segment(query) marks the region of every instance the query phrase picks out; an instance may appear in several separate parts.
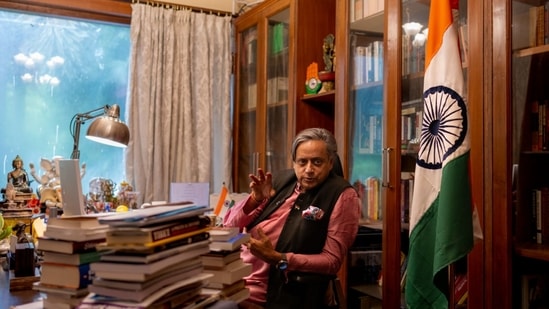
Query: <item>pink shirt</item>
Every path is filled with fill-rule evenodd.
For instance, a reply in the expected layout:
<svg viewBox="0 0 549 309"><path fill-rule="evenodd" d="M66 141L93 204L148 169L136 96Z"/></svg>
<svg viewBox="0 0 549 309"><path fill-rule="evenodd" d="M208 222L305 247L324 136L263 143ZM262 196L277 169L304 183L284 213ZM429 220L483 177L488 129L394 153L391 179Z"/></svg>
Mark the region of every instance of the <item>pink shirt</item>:
<svg viewBox="0 0 549 309"><path fill-rule="evenodd" d="M327 239L321 254L296 254L289 252L285 253L289 262L288 271L297 271L330 274L336 274L340 268L344 259L357 234L360 215L360 200L354 188L347 188L342 192L335 205L329 221ZM252 255L244 245L241 255L244 262L253 264L252 274L246 278L246 285L250 290L250 301L265 303L270 265ZM287 218L299 193L297 186L293 194L273 213L269 217L252 228L249 232L252 237L257 237L256 230L260 226L268 237L275 248L277 241ZM247 198L229 209L224 218L224 226L237 226L243 228L253 221L263 210L267 203L262 204L249 214L247 216L242 209L246 203Z"/></svg>

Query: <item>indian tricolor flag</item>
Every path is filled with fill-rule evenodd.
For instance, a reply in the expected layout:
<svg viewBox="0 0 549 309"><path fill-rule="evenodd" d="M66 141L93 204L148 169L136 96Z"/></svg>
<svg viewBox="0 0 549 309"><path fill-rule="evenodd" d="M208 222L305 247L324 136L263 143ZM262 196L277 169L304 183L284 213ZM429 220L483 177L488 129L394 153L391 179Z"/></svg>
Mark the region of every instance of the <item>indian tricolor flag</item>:
<svg viewBox="0 0 549 309"><path fill-rule="evenodd" d="M457 31L453 23L451 0L431 0L428 35L426 50L423 103L424 107L421 131L420 148L416 165L414 190L410 218L410 243L405 291L408 308L448 308L448 301L443 291L448 289L448 266L468 254L473 246L472 198L469 171L470 150L469 133L469 124Z"/></svg>

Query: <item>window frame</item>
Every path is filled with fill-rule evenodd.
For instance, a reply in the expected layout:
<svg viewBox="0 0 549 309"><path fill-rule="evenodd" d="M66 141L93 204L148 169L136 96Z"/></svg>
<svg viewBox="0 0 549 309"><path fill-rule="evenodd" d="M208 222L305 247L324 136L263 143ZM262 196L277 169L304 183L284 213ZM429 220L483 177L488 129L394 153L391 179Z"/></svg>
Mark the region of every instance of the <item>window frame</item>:
<svg viewBox="0 0 549 309"><path fill-rule="evenodd" d="M27 12L31 12L50 15L90 20L116 23L129 25L131 20L131 0L89 0L85 1L63 0L0 0L0 8Z"/></svg>
<svg viewBox="0 0 549 309"><path fill-rule="evenodd" d="M63 0L0 0L0 9L14 12L35 14L54 17L65 18L94 22L99 22L124 25L130 26L131 18L131 0L91 0L85 1ZM36 169L38 175L42 175L43 171L39 165ZM27 159L24 164L33 163L40 165L31 160ZM30 171L27 171L29 175L31 181ZM68 154L63 158L68 158Z"/></svg>

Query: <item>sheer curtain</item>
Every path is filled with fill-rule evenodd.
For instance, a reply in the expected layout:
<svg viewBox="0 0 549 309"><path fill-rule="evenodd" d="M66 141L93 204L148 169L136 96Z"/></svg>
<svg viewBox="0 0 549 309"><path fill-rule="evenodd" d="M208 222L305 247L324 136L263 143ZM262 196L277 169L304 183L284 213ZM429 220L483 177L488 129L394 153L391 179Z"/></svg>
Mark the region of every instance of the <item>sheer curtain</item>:
<svg viewBox="0 0 549 309"><path fill-rule="evenodd" d="M137 3L132 4L130 86L126 118L130 129L131 138L126 153L126 171L128 180L140 194L143 202L169 200L169 188L171 182L208 182L212 192L218 192L223 182L229 185L231 172L231 123L230 119L231 101L230 95L231 75L231 17L158 7Z"/></svg>

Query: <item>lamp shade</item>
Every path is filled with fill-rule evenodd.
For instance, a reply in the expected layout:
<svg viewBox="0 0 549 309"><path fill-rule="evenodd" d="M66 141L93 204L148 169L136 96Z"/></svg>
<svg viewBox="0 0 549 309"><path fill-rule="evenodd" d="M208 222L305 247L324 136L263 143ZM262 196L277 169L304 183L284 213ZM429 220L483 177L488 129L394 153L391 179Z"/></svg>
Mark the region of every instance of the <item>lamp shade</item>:
<svg viewBox="0 0 549 309"><path fill-rule="evenodd" d="M414 36L415 35L420 31L423 26L419 23L415 22L410 22L406 23L402 26L404 31L406 35L410 36Z"/></svg>
<svg viewBox="0 0 549 309"><path fill-rule="evenodd" d="M92 122L87 131L86 138L100 143L118 147L125 147L128 145L130 136L128 127L120 119L120 109L118 105L115 104L108 108L107 114L98 118Z"/></svg>

